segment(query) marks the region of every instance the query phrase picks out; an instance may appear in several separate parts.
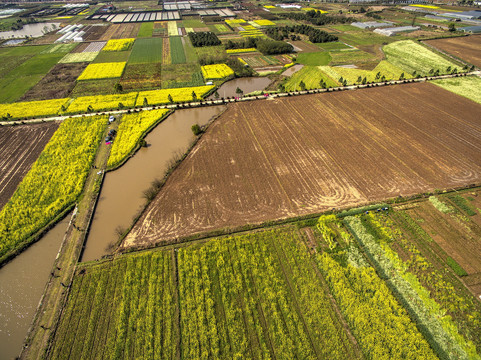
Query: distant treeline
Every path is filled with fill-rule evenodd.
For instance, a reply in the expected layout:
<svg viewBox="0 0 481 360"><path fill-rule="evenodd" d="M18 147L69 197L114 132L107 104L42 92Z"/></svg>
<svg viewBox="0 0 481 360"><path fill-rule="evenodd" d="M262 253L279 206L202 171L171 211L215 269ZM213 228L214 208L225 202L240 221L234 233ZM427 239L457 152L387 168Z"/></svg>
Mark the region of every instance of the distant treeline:
<svg viewBox="0 0 481 360"><path fill-rule="evenodd" d="M278 15L287 18L297 20L302 20L310 22L311 24L319 26L328 24L343 23L348 23L355 21L355 19L350 17L340 16L331 16L323 14L319 11L313 10L308 11L300 13L293 12L283 13Z"/></svg>
<svg viewBox="0 0 481 360"><path fill-rule="evenodd" d="M280 41L293 36L292 34L295 33L306 35L309 37L309 41L313 43L320 43L336 41L338 40L338 36L328 34L328 33L312 27L308 25L293 25L295 26L274 27L266 29L266 34L270 37L276 40Z"/></svg>

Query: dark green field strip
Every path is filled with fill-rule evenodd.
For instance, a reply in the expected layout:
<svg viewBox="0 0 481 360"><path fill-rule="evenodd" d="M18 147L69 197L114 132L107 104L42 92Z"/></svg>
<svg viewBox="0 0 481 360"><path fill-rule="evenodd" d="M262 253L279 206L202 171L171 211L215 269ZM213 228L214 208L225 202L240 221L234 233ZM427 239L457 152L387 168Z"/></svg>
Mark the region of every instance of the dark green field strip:
<svg viewBox="0 0 481 360"><path fill-rule="evenodd" d="M151 37L153 33L154 22L145 22L141 24L137 37L139 38L146 37Z"/></svg>
<svg viewBox="0 0 481 360"><path fill-rule="evenodd" d="M186 58L182 41L182 37L178 36L173 36L169 37L169 39L170 44L171 62L173 64L182 64L186 63Z"/></svg>
<svg viewBox="0 0 481 360"><path fill-rule="evenodd" d="M129 64L148 63L156 63L162 61L162 38L146 38L142 39L137 39L134 44L132 50L129 60Z"/></svg>
<svg viewBox="0 0 481 360"><path fill-rule="evenodd" d="M101 51L96 57L92 63L97 63L116 62L127 62L131 53L130 51Z"/></svg>
<svg viewBox="0 0 481 360"><path fill-rule="evenodd" d="M55 64L59 61L63 54L54 54L39 54L27 60L15 68L0 79L0 102L13 102L17 100L28 90L32 87L46 75Z"/></svg>

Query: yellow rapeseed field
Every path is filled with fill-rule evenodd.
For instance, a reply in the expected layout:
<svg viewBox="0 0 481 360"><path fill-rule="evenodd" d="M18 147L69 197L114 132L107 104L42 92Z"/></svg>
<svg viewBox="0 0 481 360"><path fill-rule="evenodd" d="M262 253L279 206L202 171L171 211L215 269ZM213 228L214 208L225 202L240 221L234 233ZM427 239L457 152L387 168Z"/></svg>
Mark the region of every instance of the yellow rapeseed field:
<svg viewBox="0 0 481 360"><path fill-rule="evenodd" d="M147 103L150 105L165 104L170 103L169 94L174 102L184 102L193 100L193 91L199 100L202 97L212 89L215 87L213 86L200 86L198 87L177 88L167 89L155 90L139 92L137 99L136 106L140 106L144 104L144 99L147 99Z"/></svg>
<svg viewBox="0 0 481 360"><path fill-rule="evenodd" d="M226 53L229 54L244 53L251 52L255 52L258 50L255 48L247 48L243 49L230 49L226 50Z"/></svg>
<svg viewBox="0 0 481 360"><path fill-rule="evenodd" d="M103 79L106 78L116 78L122 76L122 74L126 64L126 62L113 62L111 63L96 63L88 65L81 75L80 75L77 80Z"/></svg>
<svg viewBox="0 0 481 360"><path fill-rule="evenodd" d="M208 65L202 66L202 73L204 77L205 80L210 79L221 79L229 76L234 75L234 71L228 66L225 64L215 64L213 65Z"/></svg>
<svg viewBox="0 0 481 360"><path fill-rule="evenodd" d="M265 19L261 19L259 20L254 20L255 23L261 26L273 26L276 24L270 20Z"/></svg>
<svg viewBox="0 0 481 360"><path fill-rule="evenodd" d="M124 94L104 95L92 96L79 97L74 100L67 108L66 113L70 113L87 112L90 105L90 111L94 111L116 109L126 107L133 107L138 93L136 92L132 92ZM120 103L123 106L119 106Z"/></svg>
<svg viewBox="0 0 481 360"><path fill-rule="evenodd" d="M0 104L0 118L4 117L19 118L29 118L43 116L49 116L58 114L62 106L66 104L69 99L67 98L60 99L47 100L39 101L21 102L9 104Z"/></svg>
<svg viewBox="0 0 481 360"><path fill-rule="evenodd" d="M125 39L113 39L108 41L106 45L102 50L105 51L122 51L129 50L129 49L134 42L136 40L133 38L129 38Z"/></svg>

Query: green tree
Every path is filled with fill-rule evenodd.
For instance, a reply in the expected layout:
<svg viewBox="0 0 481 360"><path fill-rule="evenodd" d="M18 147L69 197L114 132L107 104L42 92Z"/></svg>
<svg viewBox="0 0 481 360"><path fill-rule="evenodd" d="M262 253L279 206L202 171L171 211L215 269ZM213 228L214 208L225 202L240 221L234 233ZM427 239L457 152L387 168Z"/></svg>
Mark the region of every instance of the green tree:
<svg viewBox="0 0 481 360"><path fill-rule="evenodd" d="M360 75L357 80L358 83L361 83L362 82L362 78Z"/></svg>
<svg viewBox="0 0 481 360"><path fill-rule="evenodd" d="M243 92L243 90L238 87L236 89L236 94L239 94L237 95L242 96Z"/></svg>
<svg viewBox="0 0 481 360"><path fill-rule="evenodd" d="M193 124L195 125L192 125L191 129L194 135L196 135L196 136L202 133L202 130L198 124Z"/></svg>
<svg viewBox="0 0 481 360"><path fill-rule="evenodd" d="M197 101L197 96L195 92L196 91L192 91L192 97L193 101Z"/></svg>
<svg viewBox="0 0 481 360"><path fill-rule="evenodd" d="M304 82L301 80L299 84L300 87L302 91L306 90L306 86Z"/></svg>
<svg viewBox="0 0 481 360"><path fill-rule="evenodd" d="M449 31L452 32L456 31L456 28L454 23L449 23L448 28Z"/></svg>
<svg viewBox="0 0 481 360"><path fill-rule="evenodd" d="M171 104L172 103L174 102L172 97L171 94L168 94L168 100Z"/></svg>
<svg viewBox="0 0 481 360"><path fill-rule="evenodd" d="M146 97L144 97L143 104L144 108L146 106L148 106L148 101Z"/></svg>
<svg viewBox="0 0 481 360"><path fill-rule="evenodd" d="M215 90L214 96L216 99L220 99L218 98L220 97L218 92L216 91Z"/></svg>
<svg viewBox="0 0 481 360"><path fill-rule="evenodd" d="M114 86L114 88L115 92L120 93L123 91L123 88L121 84L120 83L116 83Z"/></svg>

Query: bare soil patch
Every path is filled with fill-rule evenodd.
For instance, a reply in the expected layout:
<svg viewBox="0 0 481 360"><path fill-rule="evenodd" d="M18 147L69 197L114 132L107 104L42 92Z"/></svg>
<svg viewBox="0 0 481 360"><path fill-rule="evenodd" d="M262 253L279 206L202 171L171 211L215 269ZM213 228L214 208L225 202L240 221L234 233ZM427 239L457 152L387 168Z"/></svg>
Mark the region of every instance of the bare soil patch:
<svg viewBox="0 0 481 360"><path fill-rule="evenodd" d="M122 247L150 245L164 241L221 228L233 227L325 211L332 208L349 207L393 197L411 195L436 189L464 186L481 181L481 132L480 105L427 83L418 83L389 87L340 92L234 104L211 126L187 158L171 175L165 185L123 242Z"/></svg>
<svg viewBox="0 0 481 360"><path fill-rule="evenodd" d="M58 99L67 97L76 85L76 80L89 63L80 63L58 64L39 82L25 94L21 97L21 101L56 99Z"/></svg>
<svg viewBox="0 0 481 360"><path fill-rule="evenodd" d="M111 24L108 28L103 34L100 39L103 40L117 39L130 38L135 38L137 35L140 27L140 23L129 23L125 24Z"/></svg>
<svg viewBox="0 0 481 360"><path fill-rule="evenodd" d="M85 42L86 41L93 41L101 39L104 33L106 32L109 27L108 25L88 25L84 31L86 32L83 37Z"/></svg>
<svg viewBox="0 0 481 360"><path fill-rule="evenodd" d="M288 42L297 48L298 48L303 52L318 52L322 50L317 46L315 44L309 43L305 41L290 41Z"/></svg>
<svg viewBox="0 0 481 360"><path fill-rule="evenodd" d="M478 67L481 67L481 35L469 35L471 36L431 40L425 42L447 53L451 54L472 64Z"/></svg>
<svg viewBox="0 0 481 360"><path fill-rule="evenodd" d="M0 165L0 210L6 204L23 178L36 160L60 124L56 122L49 122L41 124L13 126L0 126L0 133Z"/></svg>

